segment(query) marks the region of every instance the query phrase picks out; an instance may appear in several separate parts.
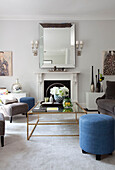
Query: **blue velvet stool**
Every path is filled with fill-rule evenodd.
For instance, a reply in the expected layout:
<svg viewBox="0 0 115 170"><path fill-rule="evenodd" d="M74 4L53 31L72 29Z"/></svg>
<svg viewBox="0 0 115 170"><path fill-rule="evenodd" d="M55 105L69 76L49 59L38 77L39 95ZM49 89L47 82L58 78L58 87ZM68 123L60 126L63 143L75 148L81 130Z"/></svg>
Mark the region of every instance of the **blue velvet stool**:
<svg viewBox="0 0 115 170"><path fill-rule="evenodd" d="M88 114L80 117L79 124L79 130L80 146L82 150L82 153L87 153L96 154L96 160L101 160L101 155L110 154L114 151L114 119L110 116L102 114Z"/></svg>
<svg viewBox="0 0 115 170"><path fill-rule="evenodd" d="M20 102L27 103L29 108L27 109L30 110L35 104L35 99L32 97L22 97L21 99L20 97Z"/></svg>

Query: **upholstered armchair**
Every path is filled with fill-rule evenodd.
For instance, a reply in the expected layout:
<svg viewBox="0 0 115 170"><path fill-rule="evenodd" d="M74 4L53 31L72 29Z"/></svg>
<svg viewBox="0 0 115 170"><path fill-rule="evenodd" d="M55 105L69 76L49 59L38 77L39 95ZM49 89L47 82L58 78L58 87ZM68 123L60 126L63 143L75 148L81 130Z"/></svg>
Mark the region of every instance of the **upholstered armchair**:
<svg viewBox="0 0 115 170"><path fill-rule="evenodd" d="M12 117L19 114L24 114L22 113L26 114L28 110L28 104L24 103L17 102L19 101L15 98L8 98L8 96L6 95L4 96L2 96L1 100L2 102L0 106L0 113L3 113L4 116L9 116L10 122L11 124L12 122Z"/></svg>

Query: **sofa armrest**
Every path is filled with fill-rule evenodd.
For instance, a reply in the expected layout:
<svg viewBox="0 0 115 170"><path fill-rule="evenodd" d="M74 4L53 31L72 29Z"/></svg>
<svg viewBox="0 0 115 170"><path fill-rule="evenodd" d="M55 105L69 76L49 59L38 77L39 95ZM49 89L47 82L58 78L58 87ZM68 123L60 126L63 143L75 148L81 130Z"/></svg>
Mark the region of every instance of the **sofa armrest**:
<svg viewBox="0 0 115 170"><path fill-rule="evenodd" d="M105 93L102 97L98 97L96 100L96 104L97 102L97 100L101 99L105 99Z"/></svg>

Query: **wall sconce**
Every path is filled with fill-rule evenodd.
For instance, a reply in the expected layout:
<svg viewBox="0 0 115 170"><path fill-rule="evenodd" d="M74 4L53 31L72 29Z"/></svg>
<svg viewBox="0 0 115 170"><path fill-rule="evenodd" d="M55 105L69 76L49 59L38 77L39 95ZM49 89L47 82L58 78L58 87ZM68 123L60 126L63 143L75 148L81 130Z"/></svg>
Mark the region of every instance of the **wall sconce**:
<svg viewBox="0 0 115 170"><path fill-rule="evenodd" d="M38 41L33 42L35 41L31 41L31 45L32 51L34 56L37 56L38 52Z"/></svg>
<svg viewBox="0 0 115 170"><path fill-rule="evenodd" d="M80 41L76 41L76 45L77 53L78 56L81 56L81 51L83 48L83 41L78 42Z"/></svg>

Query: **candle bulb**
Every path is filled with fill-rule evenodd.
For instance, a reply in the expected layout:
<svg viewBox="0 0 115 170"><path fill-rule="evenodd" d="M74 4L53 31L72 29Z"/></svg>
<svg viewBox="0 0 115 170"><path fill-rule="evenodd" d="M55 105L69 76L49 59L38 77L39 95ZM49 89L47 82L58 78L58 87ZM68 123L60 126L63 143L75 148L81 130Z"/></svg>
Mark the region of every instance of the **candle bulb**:
<svg viewBox="0 0 115 170"><path fill-rule="evenodd" d="M80 44L79 43L79 41L76 41L76 45Z"/></svg>
<svg viewBox="0 0 115 170"><path fill-rule="evenodd" d="M35 44L38 45L38 41L35 41Z"/></svg>
<svg viewBox="0 0 115 170"><path fill-rule="evenodd" d="M31 45L34 45L34 41L31 41Z"/></svg>
<svg viewBox="0 0 115 170"><path fill-rule="evenodd" d="M80 47L82 50L83 46L83 41L80 41Z"/></svg>
<svg viewBox="0 0 115 170"><path fill-rule="evenodd" d="M78 50L79 46L79 41L76 41L76 47Z"/></svg>
<svg viewBox="0 0 115 170"><path fill-rule="evenodd" d="M35 41L35 46L37 50L38 47L38 41Z"/></svg>
<svg viewBox="0 0 115 170"><path fill-rule="evenodd" d="M83 45L83 41L80 41L80 45Z"/></svg>

